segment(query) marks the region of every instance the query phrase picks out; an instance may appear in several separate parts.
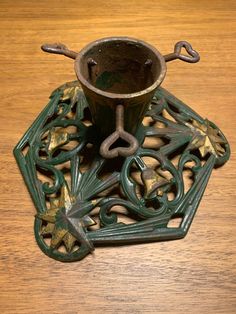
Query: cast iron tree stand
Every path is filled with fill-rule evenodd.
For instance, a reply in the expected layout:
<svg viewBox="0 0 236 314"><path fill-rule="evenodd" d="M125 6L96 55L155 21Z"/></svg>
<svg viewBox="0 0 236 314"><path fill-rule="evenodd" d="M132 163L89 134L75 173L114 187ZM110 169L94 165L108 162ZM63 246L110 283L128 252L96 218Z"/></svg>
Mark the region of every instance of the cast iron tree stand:
<svg viewBox="0 0 236 314"><path fill-rule="evenodd" d="M63 54L75 60L75 69L79 80L64 84L53 92L47 105L14 149L15 156L37 211L35 219L35 237L40 248L48 256L61 261L73 261L80 260L93 251L96 244L105 245L160 241L184 238L188 231L213 169L224 164L229 159L230 149L227 140L215 124L203 118L160 86L166 71L166 62L177 59L193 63L199 61L199 54L186 42L176 43L174 52L163 57L155 48L142 41L125 37L113 37L99 40L88 45L79 53L71 51L61 44L45 45L41 48L48 52ZM176 218L180 219L179 225L173 227L169 224ZM187 50L188 56L181 53L182 47Z"/></svg>

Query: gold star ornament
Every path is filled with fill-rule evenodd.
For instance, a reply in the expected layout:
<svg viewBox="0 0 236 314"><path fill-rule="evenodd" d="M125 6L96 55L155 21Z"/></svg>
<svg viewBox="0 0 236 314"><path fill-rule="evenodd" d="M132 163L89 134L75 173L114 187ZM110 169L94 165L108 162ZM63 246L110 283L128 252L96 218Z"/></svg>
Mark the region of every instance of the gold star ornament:
<svg viewBox="0 0 236 314"><path fill-rule="evenodd" d="M50 207L43 213L39 213L37 216L43 221L47 224L42 228L41 235L52 235L50 246L54 249L59 247L64 242L67 252L71 253L77 239L81 244L85 244L92 252L93 248L93 245L87 237L86 232L86 228L97 223L90 217L86 213L88 212L97 205L98 201L91 201L85 203L81 201L76 203L69 191L66 185L62 185L60 198L52 198L50 202Z"/></svg>
<svg viewBox="0 0 236 314"><path fill-rule="evenodd" d="M217 157L222 156L225 152L225 150L222 145L226 144L226 141L219 135L219 131L211 126L208 120L207 121L206 119L204 123L201 123L193 119L191 123L186 123L187 126L192 130L193 134L194 135L192 140L188 147L190 149L199 149L199 151L202 157L204 157L209 153L214 155Z"/></svg>

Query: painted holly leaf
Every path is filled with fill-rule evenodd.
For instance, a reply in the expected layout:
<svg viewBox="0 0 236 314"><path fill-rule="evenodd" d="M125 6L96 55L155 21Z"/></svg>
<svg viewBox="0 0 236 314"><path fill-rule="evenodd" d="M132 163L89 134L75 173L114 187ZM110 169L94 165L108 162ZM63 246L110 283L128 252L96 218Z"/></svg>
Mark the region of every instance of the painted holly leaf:
<svg viewBox="0 0 236 314"><path fill-rule="evenodd" d="M63 185L61 189L61 193L60 198L55 198L51 200L49 209L48 209L43 213L39 213L37 216L47 224L42 228L41 235L48 235L48 234L52 236L50 246L54 249L59 247L62 242L65 245L67 252L71 252L77 239L79 243L84 244L92 251L93 249L93 245L87 237L86 232L86 228L97 223L89 216L86 214L89 212L97 205L100 199L93 201L86 201L88 202L80 201L75 201L71 195L67 186Z"/></svg>
<svg viewBox="0 0 236 314"><path fill-rule="evenodd" d="M208 120L205 120L203 124L193 119L191 123L186 123L186 125L190 128L193 133L193 138L191 142L188 147L188 149L199 149L199 151L202 157L204 157L209 153L214 155L217 157L221 156L225 153L225 149L221 146L227 143L226 142L219 134L219 131L211 126Z"/></svg>

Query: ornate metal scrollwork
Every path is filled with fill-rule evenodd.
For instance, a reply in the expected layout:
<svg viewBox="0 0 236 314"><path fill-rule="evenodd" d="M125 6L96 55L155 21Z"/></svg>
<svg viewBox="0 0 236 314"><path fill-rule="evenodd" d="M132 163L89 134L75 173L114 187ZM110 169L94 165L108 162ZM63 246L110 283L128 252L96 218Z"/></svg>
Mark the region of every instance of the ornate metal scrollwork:
<svg viewBox="0 0 236 314"><path fill-rule="evenodd" d="M62 85L52 93L49 103L32 125L15 148L14 153L37 210L35 221L35 235L38 244L45 254L60 261L73 261L83 259L98 243L105 244L157 241L182 238L186 235L205 189L213 168L222 165L228 160L230 153L229 144L221 131L211 122L202 118L195 112L164 89L159 87L150 105L143 123L135 134L140 146L132 156L110 160L103 159L99 153L100 140L97 131L92 122L85 97L77 81ZM177 216L181 219L179 226L173 227L168 223Z"/></svg>

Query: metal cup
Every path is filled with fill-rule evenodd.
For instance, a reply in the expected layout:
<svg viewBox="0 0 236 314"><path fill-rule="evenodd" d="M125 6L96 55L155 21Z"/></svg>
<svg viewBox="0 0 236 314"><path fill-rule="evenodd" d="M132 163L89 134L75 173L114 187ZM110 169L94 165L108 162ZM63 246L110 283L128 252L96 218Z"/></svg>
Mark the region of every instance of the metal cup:
<svg viewBox="0 0 236 314"><path fill-rule="evenodd" d="M113 158L119 156L130 156L138 149L138 142L134 135L142 120L155 91L162 82L166 73L166 62L178 59L192 63L198 62L200 58L198 53L192 49L191 45L184 41L179 42L175 45L174 52L164 56L163 57L157 49L141 40L127 37L111 37L98 40L89 44L78 53L71 51L63 44L43 45L42 49L47 52L61 54L71 58L75 59L75 72L80 82L89 105L92 116L93 122L99 129L102 137L105 138L100 147L100 154L105 158ZM120 146L113 148L111 147L119 138L128 143L128 146ZM189 55L181 55L181 50L184 47Z"/></svg>

